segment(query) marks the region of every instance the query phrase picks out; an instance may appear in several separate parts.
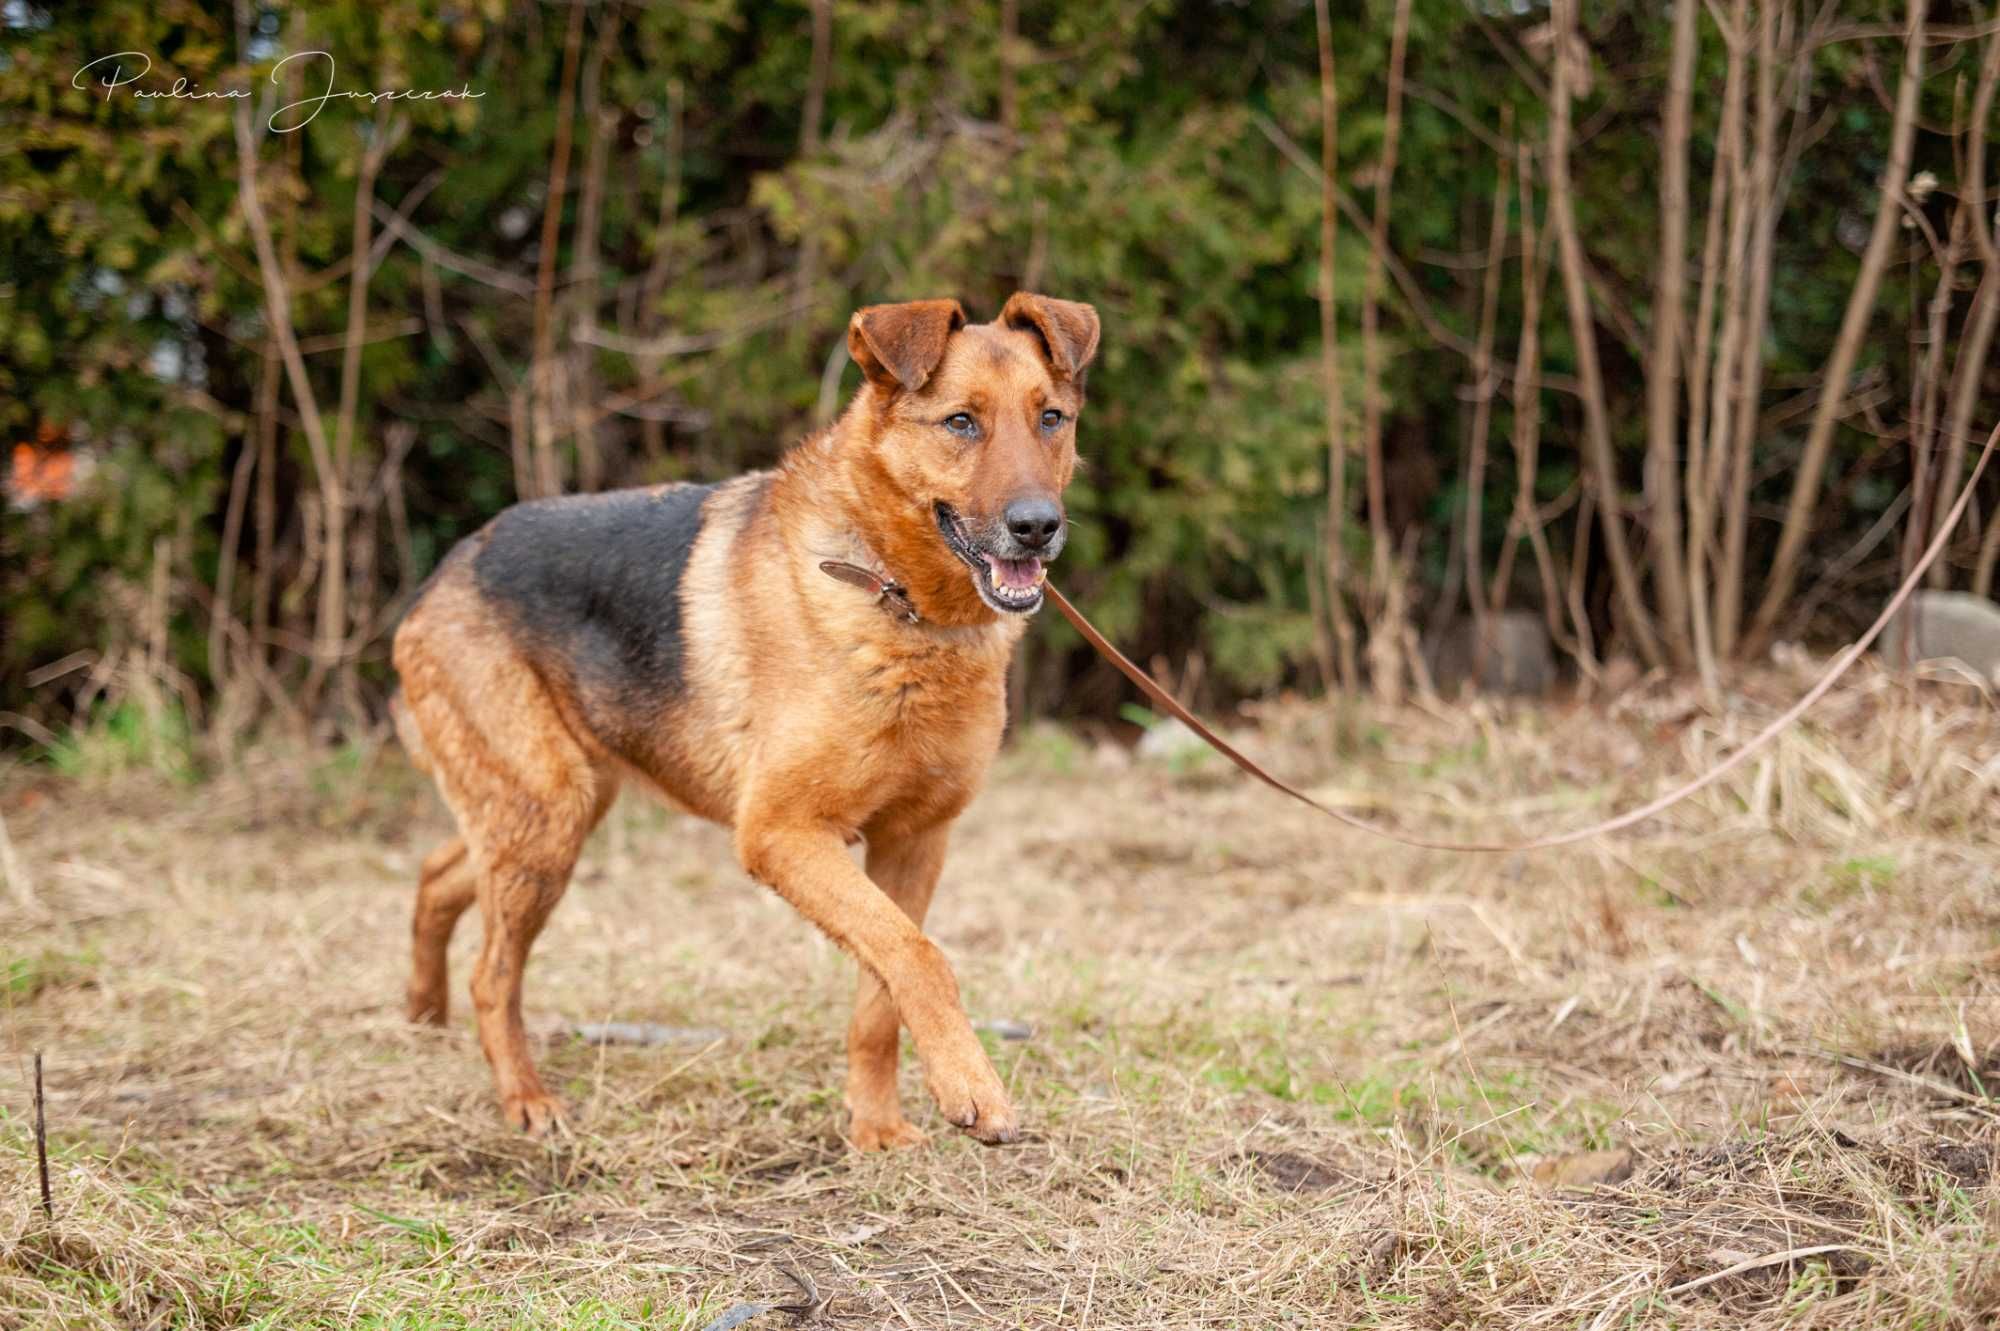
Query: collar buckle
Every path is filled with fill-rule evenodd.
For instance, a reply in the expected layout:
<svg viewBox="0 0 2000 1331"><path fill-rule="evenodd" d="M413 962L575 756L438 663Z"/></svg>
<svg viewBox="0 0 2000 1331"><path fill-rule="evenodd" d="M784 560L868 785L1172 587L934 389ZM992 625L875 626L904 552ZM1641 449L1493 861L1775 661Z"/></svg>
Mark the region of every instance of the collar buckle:
<svg viewBox="0 0 2000 1331"><path fill-rule="evenodd" d="M833 578L873 593L877 603L911 625L921 623L921 616L905 587L892 578L878 574L860 566L842 561L826 560L819 563L820 571Z"/></svg>

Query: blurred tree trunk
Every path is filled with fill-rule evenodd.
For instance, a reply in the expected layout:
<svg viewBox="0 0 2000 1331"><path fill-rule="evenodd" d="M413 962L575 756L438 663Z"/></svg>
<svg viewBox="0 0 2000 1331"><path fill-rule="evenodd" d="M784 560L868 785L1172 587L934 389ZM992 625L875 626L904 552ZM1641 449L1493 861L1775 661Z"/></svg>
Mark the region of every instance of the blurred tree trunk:
<svg viewBox="0 0 2000 1331"><path fill-rule="evenodd" d="M1372 692L1378 701L1393 706L1403 698L1406 669L1402 651L1405 596L1390 594L1390 582L1403 576L1393 548L1387 519L1383 449L1383 397L1381 385L1380 309L1381 283L1402 118L1402 89L1411 0L1396 0L1391 37L1383 142L1376 170L1373 217L1361 315L1363 369L1363 442L1371 555L1368 654Z"/></svg>
<svg viewBox="0 0 2000 1331"><path fill-rule="evenodd" d="M1534 511L1535 479L1539 441L1541 383L1539 330L1546 269L1546 246L1535 216L1533 157L1526 142L1515 145L1522 221L1521 318L1512 396L1514 411L1510 444L1515 458L1516 488L1506 531L1499 551L1487 601L1496 613L1506 607L1520 540L1527 539ZM1557 611L1554 601L1544 607L1551 615Z"/></svg>
<svg viewBox="0 0 2000 1331"><path fill-rule="evenodd" d="M1937 468L1936 435L1939 396L1950 314L1955 301L1960 257L1965 248L1968 216L1962 207L1953 210L1948 237L1941 243L1914 198L1910 207L1911 220L1921 227L1937 267L1937 277L1924 318L1918 318L1917 299L1922 252L1912 247L1910 280L1912 369L1908 430L1912 471L1910 520L1905 529L1900 568L1905 577L1921 558L1937 520L1950 504L1933 505L1939 492L1953 489ZM1941 558L1934 567L1949 562Z"/></svg>
<svg viewBox="0 0 2000 1331"><path fill-rule="evenodd" d="M269 669L272 583L276 568L278 395L282 370L275 336L266 336L263 373L258 390L255 432L256 467L255 524L250 616L250 647L254 668L260 672Z"/></svg>
<svg viewBox="0 0 2000 1331"><path fill-rule="evenodd" d="M1720 702L1720 684L1707 570L1709 553L1715 542L1715 495L1709 481L1707 446L1715 311L1724 257L1723 230L1735 177L1731 145L1741 139L1731 131L1742 102L1742 61L1733 58L1727 65L1723 95L1724 112L1715 139L1716 150L1711 172L1701 254L1702 260L1690 357L1686 364L1687 424L1685 465L1687 593L1693 654L1703 686L1711 703Z"/></svg>
<svg viewBox="0 0 2000 1331"><path fill-rule="evenodd" d="M1566 600L1547 538L1545 518L1536 498L1540 446L1542 377L1540 330L1550 256L1549 235L1535 220L1533 154L1527 143L1516 145L1517 173L1522 207L1522 309L1514 393L1514 426L1510 441L1515 460L1516 489L1506 535L1495 568L1488 600L1496 614L1506 606L1519 543L1525 539L1533 556L1542 597L1542 610L1552 641L1575 661L1587 677L1595 672L1595 663L1580 640L1564 626Z"/></svg>
<svg viewBox="0 0 2000 1331"><path fill-rule="evenodd" d="M1873 313L1876 295L1899 228L1903 192L1910 170L1924 60L1925 0L1908 0L1902 71L1891 130L1888 161L1882 177L1874 223L1833 351L1824 370L1820 395L1794 479L1768 581L1741 650L1745 655L1761 651L1792 593L1812 523L1820 485L1847 394L1849 379Z"/></svg>
<svg viewBox="0 0 2000 1331"><path fill-rule="evenodd" d="M1320 267L1318 287L1321 346L1321 370L1328 471L1324 540L1325 611L1335 637L1338 686L1343 694L1353 695L1358 674L1354 628L1348 613L1344 550L1347 517L1346 450L1343 419L1344 393L1339 373L1336 308L1336 186L1338 105L1335 63L1331 39L1328 0L1315 0L1321 122L1320 193Z"/></svg>
<svg viewBox="0 0 2000 1331"><path fill-rule="evenodd" d="M1571 132L1570 92L1578 73L1571 67L1583 42L1576 23L1575 0L1553 0L1555 56L1550 98L1549 164L1550 214L1556 237L1583 396L1586 455L1604 535L1606 556L1611 566L1626 631L1649 667L1663 663L1627 541L1583 256L1575 219L1568 160Z"/></svg>
<svg viewBox="0 0 2000 1331"><path fill-rule="evenodd" d="M306 697L313 698L330 656L338 705L352 718L363 715L351 644L360 640L372 608L362 601L350 606L349 498L355 491L355 441L360 401L362 353L368 339L367 318L369 288L372 278L373 207L376 182L383 164L401 138L406 122L391 116L386 103L376 117L360 159L351 224L347 312L333 449L337 488L326 499L323 525L326 553L321 576L321 637L332 641L327 654L317 656L307 684Z"/></svg>
<svg viewBox="0 0 2000 1331"><path fill-rule="evenodd" d="M1492 403L1499 383L1493 365L1502 271L1505 266L1505 246L1510 233L1508 222L1511 158L1503 155L1498 163L1486 250L1487 260L1482 279L1473 370L1473 411L1467 450L1462 548L1465 585L1475 629L1472 678L1481 679L1486 655L1491 645L1491 607L1484 578L1482 520ZM1512 133L1511 115L1503 115L1503 133Z"/></svg>
<svg viewBox="0 0 2000 1331"><path fill-rule="evenodd" d="M1018 0L1000 0L1000 33L998 55L1000 82L998 105L998 122L1011 142L1018 128L1017 83Z"/></svg>
<svg viewBox="0 0 2000 1331"><path fill-rule="evenodd" d="M799 156L809 161L820 151L825 101L830 77L832 0L811 0L811 44L810 63L799 137ZM803 238L794 281L792 302L795 307L805 305L816 283L819 259L820 233L817 228L808 228ZM800 327L809 327L809 321L800 320Z"/></svg>
<svg viewBox="0 0 2000 1331"><path fill-rule="evenodd" d="M258 179L257 144L248 99L235 102L235 134L240 205L256 251L267 317L278 347L314 466L321 500L318 510L321 517L344 511L342 482L310 377L298 345L291 314L291 289L283 270L268 217L263 207ZM316 702L318 689L341 655L344 608L340 595L322 584L307 683L302 691L301 710L310 715ZM339 581L329 574L323 574L329 583Z"/></svg>
<svg viewBox="0 0 2000 1331"><path fill-rule="evenodd" d="M1989 366L1989 355L2000 314L2000 243L1995 243L2000 224L1995 221L1986 183L1986 152L2000 73L2000 30L1987 38L1971 109L1959 208L1968 218L1968 226L1981 267L1981 277L1961 333L1943 424L1944 461L1940 472L1946 482L1939 496L1939 517L1955 503L1983 378ZM1932 567L1931 586L1948 586L1949 560L1941 559ZM1990 516L1986 520L1991 531L2000 531L2000 520ZM2000 4L1996 4L1994 22L2000 25Z"/></svg>
<svg viewBox="0 0 2000 1331"><path fill-rule="evenodd" d="M1660 251L1654 290L1651 346L1647 366L1647 444L1646 485L1654 575L1665 645L1677 667L1692 660L1692 644L1687 617L1687 589L1681 554L1682 531L1678 449L1680 367L1683 354L1687 232L1689 214L1688 161L1694 64L1699 45L1699 4L1683 0L1676 7L1661 155Z"/></svg>
<svg viewBox="0 0 2000 1331"><path fill-rule="evenodd" d="M600 298L600 234L610 145L618 124L618 113L602 106L602 77L607 58L622 27L622 16L616 4L606 7L582 78L580 119L588 138L570 278L570 294L580 335L571 339L567 347L570 426L577 454L577 488L585 494L603 487L602 419L591 334L595 332Z"/></svg>
<svg viewBox="0 0 2000 1331"><path fill-rule="evenodd" d="M661 302L674 261L674 234L679 218L682 177L683 85L678 79L669 79L667 86L666 160L653 239L653 251L641 282L639 305L635 323L641 337L656 335L662 324ZM641 435L648 461L657 462L665 451L665 424L656 414L648 413L641 421ZM643 380L649 383L658 380L665 360L656 356L641 356L635 359Z"/></svg>
<svg viewBox="0 0 2000 1331"><path fill-rule="evenodd" d="M563 492L563 470L558 449L566 399L566 361L556 355L554 286L573 135L573 118L584 15L588 5L571 4L566 35L539 252L534 309L534 341L528 381L528 418L532 482L536 496L551 496Z"/></svg>
<svg viewBox="0 0 2000 1331"><path fill-rule="evenodd" d="M1716 655L1728 658L1736 630L1733 607L1741 606L1742 548L1735 524L1745 510L1750 441L1736 434L1738 398L1745 392L1742 369L1751 300L1749 271L1752 225L1762 206L1746 136L1749 5L1746 0L1734 0L1723 35L1728 49L1727 88L1720 150L1728 164L1729 221L1723 258L1719 324L1714 363L1710 371L1710 398L1703 484L1705 514L1700 539L1718 546L1710 612Z"/></svg>
<svg viewBox="0 0 2000 1331"><path fill-rule="evenodd" d="M1734 399L1733 452L1723 536L1723 570L1717 582L1715 611L1717 650L1724 657L1732 654L1739 634L1747 574L1747 538L1753 455L1758 439L1763 386L1763 351L1769 315L1775 232L1789 167L1781 168L1776 129L1781 116L1777 96L1777 72L1792 59L1788 45L1796 30L1790 0L1762 0L1760 7L1753 145L1747 184L1750 201L1750 248L1745 260L1749 288L1738 310L1738 375Z"/></svg>

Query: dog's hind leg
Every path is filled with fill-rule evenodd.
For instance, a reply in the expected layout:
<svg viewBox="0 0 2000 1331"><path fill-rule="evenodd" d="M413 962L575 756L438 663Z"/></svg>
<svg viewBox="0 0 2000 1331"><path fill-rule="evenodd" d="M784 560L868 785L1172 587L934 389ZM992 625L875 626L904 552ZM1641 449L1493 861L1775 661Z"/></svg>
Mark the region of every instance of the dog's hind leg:
<svg viewBox="0 0 2000 1331"><path fill-rule="evenodd" d="M423 862L412 921L412 968L406 996L406 1013L409 1021L442 1026L447 1022L449 1009L447 948L459 918L475 898L478 878L464 839L455 835L435 849Z"/></svg>
<svg viewBox="0 0 2000 1331"><path fill-rule="evenodd" d="M492 848L477 880L477 896L484 926L484 938L470 986L481 1043L494 1073L503 1116L517 1127L538 1135L562 1119L561 1103L545 1089L529 1053L522 1011L522 980L531 947L566 889L583 842L609 804L614 787L608 780L587 793L582 808L536 803L517 795L514 811L527 815L510 830L531 832L530 836L513 836Z"/></svg>
<svg viewBox="0 0 2000 1331"><path fill-rule="evenodd" d="M854 1012L848 1034L847 1106L850 1112L849 1141L860 1151L892 1150L921 1144L925 1135L903 1116L897 1084L901 1021L886 987L872 969L860 967ZM865 867L870 878L920 928L924 920L946 855L947 829L942 826L915 836L870 838Z"/></svg>
<svg viewBox="0 0 2000 1331"><path fill-rule="evenodd" d="M418 727L440 792L457 819L465 850L459 867L451 865L448 846L430 862L440 871L421 888L413 932L417 970L412 983L412 1005L432 1003L430 983L437 984L436 1010L442 1011L443 949L451 916L462 909L467 875L483 918L484 938L470 985L481 1042L493 1072L504 1118L533 1133L553 1125L561 1111L535 1072L522 1019L522 979L530 947L565 890L583 842L611 802L617 784L603 757L573 730L557 694L503 632L494 631L479 604L443 583L397 634L396 658L411 723Z"/></svg>

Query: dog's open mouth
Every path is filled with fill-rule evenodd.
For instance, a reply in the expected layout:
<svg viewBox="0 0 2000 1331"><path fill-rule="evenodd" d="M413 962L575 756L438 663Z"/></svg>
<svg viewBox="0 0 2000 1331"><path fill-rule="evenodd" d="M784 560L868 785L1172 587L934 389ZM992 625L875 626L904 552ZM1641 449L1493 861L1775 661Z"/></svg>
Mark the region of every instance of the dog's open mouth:
<svg viewBox="0 0 2000 1331"><path fill-rule="evenodd" d="M1044 564L1040 558L1004 558L980 548L968 533L962 520L950 505L939 502L934 506L938 527L947 545L971 570L975 588L990 607L1005 613L1028 613L1038 608L1043 600L1043 586L1046 576Z"/></svg>

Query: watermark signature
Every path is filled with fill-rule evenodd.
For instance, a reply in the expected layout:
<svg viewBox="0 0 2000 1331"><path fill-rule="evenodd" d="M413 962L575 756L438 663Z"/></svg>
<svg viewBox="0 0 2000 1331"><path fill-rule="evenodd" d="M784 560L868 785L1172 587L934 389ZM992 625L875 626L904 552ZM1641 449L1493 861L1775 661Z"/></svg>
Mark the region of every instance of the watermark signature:
<svg viewBox="0 0 2000 1331"><path fill-rule="evenodd" d="M303 61L302 71L311 80L319 62L324 62L324 90L276 109L266 123L273 133L291 133L312 122L328 102L342 99L375 103L399 101L456 101L480 99L485 95L463 84L459 90L369 90L335 89L335 60L328 51L301 51L280 59L269 72L272 84L278 84L280 73L295 61ZM152 68L151 56L133 50L96 58L75 71L70 84L75 90L102 87L106 103L121 89L129 89L128 96L141 99L178 100L230 100L251 98L248 89L204 90L182 76L169 85L150 87L136 86Z"/></svg>

